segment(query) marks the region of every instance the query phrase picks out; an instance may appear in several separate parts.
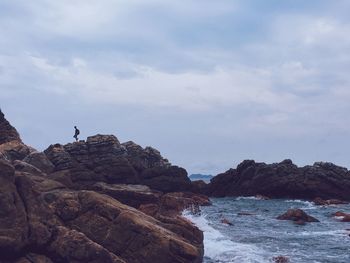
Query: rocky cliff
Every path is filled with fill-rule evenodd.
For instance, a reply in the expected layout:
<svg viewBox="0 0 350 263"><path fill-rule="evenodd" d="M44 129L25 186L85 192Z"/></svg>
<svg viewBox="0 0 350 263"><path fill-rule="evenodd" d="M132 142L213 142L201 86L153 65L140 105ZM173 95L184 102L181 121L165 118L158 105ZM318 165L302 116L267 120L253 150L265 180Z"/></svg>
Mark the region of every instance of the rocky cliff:
<svg viewBox="0 0 350 263"><path fill-rule="evenodd" d="M98 135L90 137L85 141L65 145L55 144L50 146L43 152L38 152L22 143L18 133L1 114L0 136L1 140L0 149L0 262L153 262L201 262L203 257L203 233L191 223L181 217L182 210L186 208L197 210L199 205L209 205L208 197L188 192L193 188L184 169L170 164L157 150L150 147L143 148L132 142L121 144L114 135Z"/></svg>
<svg viewBox="0 0 350 263"><path fill-rule="evenodd" d="M323 199L333 199L350 200L350 172L345 168L337 166L331 163L323 162L318 162L312 165L302 167L298 167L290 160L285 160L279 163L270 164L258 163L252 160L247 160L239 164L236 169L231 169L213 178L209 185L205 185L201 187L202 191L212 196L218 197L229 196L248 196L263 195L272 198L284 198L313 199L319 197Z"/></svg>

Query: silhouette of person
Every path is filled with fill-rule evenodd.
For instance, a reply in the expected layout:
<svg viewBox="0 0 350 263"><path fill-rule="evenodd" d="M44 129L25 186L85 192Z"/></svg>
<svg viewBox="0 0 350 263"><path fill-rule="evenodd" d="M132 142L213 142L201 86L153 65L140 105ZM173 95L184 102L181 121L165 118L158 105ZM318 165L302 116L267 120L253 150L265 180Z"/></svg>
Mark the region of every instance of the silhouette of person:
<svg viewBox="0 0 350 263"><path fill-rule="evenodd" d="M80 133L79 129L75 126L74 125L75 131L75 133L73 137L74 137L77 143L78 140L78 136Z"/></svg>

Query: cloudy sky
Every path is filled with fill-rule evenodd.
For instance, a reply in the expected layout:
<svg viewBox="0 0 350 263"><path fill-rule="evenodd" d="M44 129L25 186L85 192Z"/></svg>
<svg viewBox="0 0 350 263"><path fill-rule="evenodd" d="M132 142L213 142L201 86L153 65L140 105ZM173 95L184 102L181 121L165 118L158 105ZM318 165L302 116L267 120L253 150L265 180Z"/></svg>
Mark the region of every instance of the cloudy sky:
<svg viewBox="0 0 350 263"><path fill-rule="evenodd" d="M289 157L300 166L320 160L331 161L350 168L350 0L194 0L178 1L170 0L35 0L0 0L0 106L8 118L21 134L25 142L41 150L56 142L65 143L73 140L73 125L79 126L83 138L97 133L114 134L122 141L132 140L144 146L152 145L173 163L184 167L191 173L218 173L235 166L245 158L268 162L277 162Z"/></svg>

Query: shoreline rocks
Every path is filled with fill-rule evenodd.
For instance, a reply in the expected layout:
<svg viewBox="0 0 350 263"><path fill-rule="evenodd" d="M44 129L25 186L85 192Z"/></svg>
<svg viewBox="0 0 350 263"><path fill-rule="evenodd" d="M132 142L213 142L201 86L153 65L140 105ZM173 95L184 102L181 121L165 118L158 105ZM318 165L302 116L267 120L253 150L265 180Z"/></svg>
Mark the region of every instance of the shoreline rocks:
<svg viewBox="0 0 350 263"><path fill-rule="evenodd" d="M328 203L336 203L335 199L342 201L350 201L349 188L350 190L350 172L345 168L337 166L331 163L321 162L317 162L312 166L298 167L290 160L285 160L279 163L270 164L258 163L252 160L245 160L234 169L231 169L214 177L207 186L202 185L198 187L203 193L213 197L240 196L252 196L261 195L270 198L281 198L296 199L313 200L317 198L325 200L329 200L334 199Z"/></svg>

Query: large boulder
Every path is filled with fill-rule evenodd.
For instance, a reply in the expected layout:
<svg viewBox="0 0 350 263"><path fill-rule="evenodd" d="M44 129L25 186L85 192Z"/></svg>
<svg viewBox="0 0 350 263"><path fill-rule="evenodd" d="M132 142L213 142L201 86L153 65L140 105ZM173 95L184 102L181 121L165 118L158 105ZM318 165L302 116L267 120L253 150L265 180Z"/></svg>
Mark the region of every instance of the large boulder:
<svg viewBox="0 0 350 263"><path fill-rule="evenodd" d="M289 160L285 160L279 163L270 164L260 163L251 160L247 160L239 164L236 169L231 169L224 173L214 177L206 190L207 194L218 197L231 196L254 196L258 194L274 198L296 198L313 200L317 197L324 199L329 199L350 200L349 192L350 186L350 172L345 168L329 163L318 162L311 166L298 167Z"/></svg>
<svg viewBox="0 0 350 263"><path fill-rule="evenodd" d="M186 170L180 167L174 166L168 167L156 167L147 169L143 171L140 176L141 183L159 191L167 192L186 191L191 191L192 187L190 179L188 178Z"/></svg>
<svg viewBox="0 0 350 263"><path fill-rule="evenodd" d="M320 222L317 219L305 213L303 210L299 209L289 209L287 212L277 217L278 220L289 220L297 222L303 222L301 223L308 222Z"/></svg>
<svg viewBox="0 0 350 263"><path fill-rule="evenodd" d="M95 135L97 136L88 137L87 142L82 141L75 143L70 143L66 145L62 145L58 144L52 145L44 151L49 160L54 166L54 172L69 174L73 183L88 182L92 183L102 181L110 183L138 183L137 173L129 163L125 156L126 154L124 147L122 147L116 137L112 135Z"/></svg>

